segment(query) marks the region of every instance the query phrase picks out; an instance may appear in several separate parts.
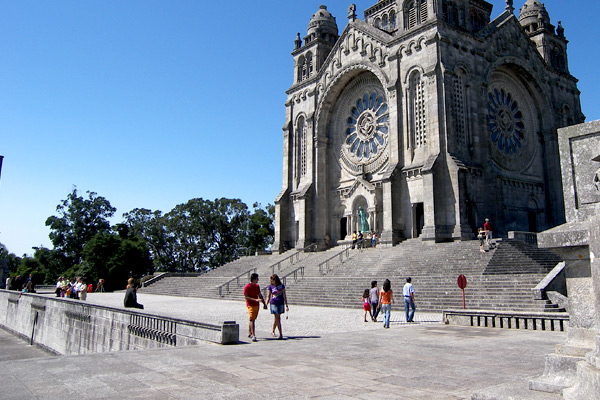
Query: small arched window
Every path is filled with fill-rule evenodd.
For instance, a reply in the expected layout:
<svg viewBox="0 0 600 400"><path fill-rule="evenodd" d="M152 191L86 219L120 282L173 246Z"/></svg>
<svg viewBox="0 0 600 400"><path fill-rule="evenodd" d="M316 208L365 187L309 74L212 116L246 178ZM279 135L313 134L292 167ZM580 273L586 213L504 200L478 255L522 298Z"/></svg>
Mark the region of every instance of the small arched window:
<svg viewBox="0 0 600 400"><path fill-rule="evenodd" d="M409 105L408 116L409 126L410 142L413 148L418 148L424 146L427 141L427 119L425 107L425 86L420 72L415 71L410 75L408 93Z"/></svg>
<svg viewBox="0 0 600 400"><path fill-rule="evenodd" d="M304 80L304 72L306 68L306 58L305 60L304 56L300 56L300 58L298 58L298 76L297 80L298 82L302 81L303 78Z"/></svg>

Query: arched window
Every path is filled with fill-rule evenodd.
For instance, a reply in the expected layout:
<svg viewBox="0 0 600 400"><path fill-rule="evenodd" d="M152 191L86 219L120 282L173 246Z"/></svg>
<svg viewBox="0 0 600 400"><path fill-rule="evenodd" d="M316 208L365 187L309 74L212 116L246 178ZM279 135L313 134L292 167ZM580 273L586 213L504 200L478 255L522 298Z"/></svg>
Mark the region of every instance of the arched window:
<svg viewBox="0 0 600 400"><path fill-rule="evenodd" d="M424 146L427 141L427 125L425 107L425 96L424 94L425 86L420 73L418 71L414 71L410 76L409 81L409 91L408 95L409 105L409 113L408 118L409 126L410 142L413 148L418 148Z"/></svg>
<svg viewBox="0 0 600 400"><path fill-rule="evenodd" d="M383 16L382 27L384 30L388 31L390 30L389 23L388 15L387 14Z"/></svg>
<svg viewBox="0 0 600 400"><path fill-rule="evenodd" d="M306 61L304 56L300 56L298 60L297 73L297 80L298 82L303 81L306 68Z"/></svg>
<svg viewBox="0 0 600 400"><path fill-rule="evenodd" d="M390 30L392 30L396 29L396 14L394 10L393 9L390 13L389 22L390 20Z"/></svg>
<svg viewBox="0 0 600 400"><path fill-rule="evenodd" d="M294 179L295 185L297 188L299 184L302 177L306 175L307 155L307 141L306 136L307 136L305 119L303 116L298 119L295 132L294 154L295 156L293 161L294 163Z"/></svg>
<svg viewBox="0 0 600 400"><path fill-rule="evenodd" d="M375 27L380 28L382 27L381 22L381 20L378 16L375 20Z"/></svg>
<svg viewBox="0 0 600 400"><path fill-rule="evenodd" d="M465 96L465 74L463 70L458 70L454 82L453 94L452 98L453 104L453 110L454 127L456 143L459 148L464 148L467 143L467 127L466 116L467 114Z"/></svg>
<svg viewBox="0 0 600 400"><path fill-rule="evenodd" d="M313 72L313 60L312 53L309 52L306 57L307 72L306 77L307 78L311 76Z"/></svg>

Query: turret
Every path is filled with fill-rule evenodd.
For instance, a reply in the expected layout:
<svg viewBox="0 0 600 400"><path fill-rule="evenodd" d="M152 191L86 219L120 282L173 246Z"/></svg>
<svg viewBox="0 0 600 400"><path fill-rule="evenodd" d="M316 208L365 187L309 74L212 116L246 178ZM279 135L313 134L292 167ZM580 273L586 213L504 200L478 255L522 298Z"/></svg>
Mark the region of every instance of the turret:
<svg viewBox="0 0 600 400"><path fill-rule="evenodd" d="M522 26L529 37L536 45L538 51L542 57L551 67L564 72L568 72L566 48L568 42L564 35L564 29L560 23L560 20L555 34L555 27L551 24L549 15L544 5L537 0L528 0L520 10L519 21Z"/></svg>
<svg viewBox="0 0 600 400"><path fill-rule="evenodd" d="M295 69L294 76L294 83L299 83L314 76L323 64L339 37L337 24L335 19L327 9L326 5L321 5L318 11L312 16L308 25L307 35L304 38L304 44L300 39L299 33L295 41L295 49L292 53L294 60Z"/></svg>

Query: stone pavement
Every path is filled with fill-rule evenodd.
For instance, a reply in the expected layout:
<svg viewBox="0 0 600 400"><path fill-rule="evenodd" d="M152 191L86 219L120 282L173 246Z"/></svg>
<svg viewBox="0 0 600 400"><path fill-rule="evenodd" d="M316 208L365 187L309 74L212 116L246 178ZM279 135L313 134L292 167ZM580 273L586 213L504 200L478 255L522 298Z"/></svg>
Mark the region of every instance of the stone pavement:
<svg viewBox="0 0 600 400"><path fill-rule="evenodd" d="M416 324L406 324L398 307L393 311L391 329L384 330L381 323L363 323L359 297L356 310L294 306L283 321L285 341L270 338L271 315L261 310L258 321L258 343L250 343L245 335L247 316L243 302L158 296L140 294L138 299L149 312L205 322L236 320L240 325L240 344L226 346L209 343L188 347L4 361L0 361L0 381L6 383L0 391L0 397L10 399L51 399L77 396L92 399L132 398L147 399L170 399L331 398L458 399L470 399L473 393L497 385L526 388L528 378L538 376L543 372L545 355L552 352L556 344L564 341L565 333L448 326L439 322L441 315L416 313ZM123 293L89 294L88 302L117 307L122 305ZM530 398L553 399L557 397L532 393Z"/></svg>

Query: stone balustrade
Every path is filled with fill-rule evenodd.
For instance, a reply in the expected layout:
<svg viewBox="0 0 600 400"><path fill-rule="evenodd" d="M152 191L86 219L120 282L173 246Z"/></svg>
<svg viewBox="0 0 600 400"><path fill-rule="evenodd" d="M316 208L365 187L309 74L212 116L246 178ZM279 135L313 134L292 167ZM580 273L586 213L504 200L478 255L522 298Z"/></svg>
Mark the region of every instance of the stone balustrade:
<svg viewBox="0 0 600 400"><path fill-rule="evenodd" d="M237 343L239 339L239 325L234 321L225 321L220 325L203 323L149 314L141 310L109 307L91 304L69 299L50 297L34 294L22 294L12 291L0 290L0 309L5 310L0 316L0 325L42 347L59 354L78 354L152 348L189 346L197 344L203 340L222 344Z"/></svg>

